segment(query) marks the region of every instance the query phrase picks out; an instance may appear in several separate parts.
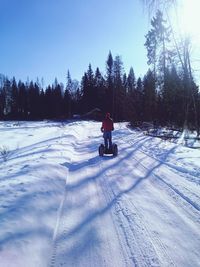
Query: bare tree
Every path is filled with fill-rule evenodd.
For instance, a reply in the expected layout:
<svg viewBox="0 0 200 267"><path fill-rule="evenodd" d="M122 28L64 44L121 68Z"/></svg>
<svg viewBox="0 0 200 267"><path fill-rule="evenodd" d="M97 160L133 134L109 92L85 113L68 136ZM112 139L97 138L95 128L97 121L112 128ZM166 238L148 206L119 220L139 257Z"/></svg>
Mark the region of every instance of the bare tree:
<svg viewBox="0 0 200 267"><path fill-rule="evenodd" d="M159 9L160 10L163 12L167 9L171 7L172 6L176 6L177 2L177 0L140 0L144 3L143 4L145 8L146 6L149 13L149 15L150 15L155 12L155 11Z"/></svg>
<svg viewBox="0 0 200 267"><path fill-rule="evenodd" d="M174 31L170 18L168 10L172 7L175 11L177 8L178 0L140 0L144 3L143 4L147 9L150 16L154 13L159 9L164 13L165 13L169 23L171 27L171 29L173 36L173 40L174 44L178 57L184 77L185 83L184 83L186 95L186 99L187 103L186 104L185 117L184 128L188 128L188 117L189 107L193 104L195 125L197 132L198 133L199 133L199 129L198 120L197 110L194 93L193 86L194 82L192 73L191 54L191 40L186 36L182 36L180 32L178 39L177 36ZM177 20L178 22L178 12L176 12Z"/></svg>

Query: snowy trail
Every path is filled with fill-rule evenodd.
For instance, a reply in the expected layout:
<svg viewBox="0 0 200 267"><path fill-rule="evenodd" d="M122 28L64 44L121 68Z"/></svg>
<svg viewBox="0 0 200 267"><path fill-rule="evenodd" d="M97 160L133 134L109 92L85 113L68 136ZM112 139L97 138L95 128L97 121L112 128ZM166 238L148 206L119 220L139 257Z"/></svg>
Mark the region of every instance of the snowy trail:
<svg viewBox="0 0 200 267"><path fill-rule="evenodd" d="M60 221L59 229L54 246L54 251L51 261L51 266L153 266L199 266L198 248L200 247L199 226L199 206L198 187L193 183L194 194L190 190L187 196L184 188L186 180L180 184L178 189L176 184L181 176L176 173L170 167L159 160L147 155L142 148L149 138L142 135L134 142L124 135L118 141L120 153L117 158L108 157L100 158L96 155L96 146L91 146L91 140L78 143L76 149L82 152L78 156L80 163L74 162L69 169L69 176L66 187L66 196ZM175 177L176 181L172 181L171 177ZM188 241L189 234L192 241Z"/></svg>
<svg viewBox="0 0 200 267"><path fill-rule="evenodd" d="M112 209L113 203L107 203L103 193L99 178L101 177L101 168L99 165L99 159L96 155L96 151L92 153L86 149L86 151L80 152L79 156L83 161L84 163L73 162L69 167L69 174L66 186L65 196L58 231L54 243L54 249L50 266L125 266L126 259L123 255L122 248L119 243L117 233L112 229L115 229L115 223L112 219L109 210ZM87 148L90 142L89 140L81 144L81 146ZM88 160L87 158L89 154L90 158ZM84 164L86 160L88 164Z"/></svg>
<svg viewBox="0 0 200 267"><path fill-rule="evenodd" d="M71 267L128 267L171 266L196 267L200 266L199 250L200 246L200 151L187 148L177 144L164 141L127 128L125 123L116 124L113 139L118 145L120 154L116 157L106 156L102 158L98 156L98 145L103 142L99 122L75 121L66 123L42 122L24 122L12 128L12 123L0 123L0 133L4 138L2 144L9 145L10 152L6 162L0 161L0 267L58 267L62 266Z"/></svg>

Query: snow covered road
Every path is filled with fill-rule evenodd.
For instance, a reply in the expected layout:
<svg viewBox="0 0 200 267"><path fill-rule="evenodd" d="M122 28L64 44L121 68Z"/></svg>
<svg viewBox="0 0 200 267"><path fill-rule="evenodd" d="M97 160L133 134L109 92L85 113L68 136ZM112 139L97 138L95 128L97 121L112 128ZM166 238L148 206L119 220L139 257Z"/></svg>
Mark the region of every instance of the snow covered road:
<svg viewBox="0 0 200 267"><path fill-rule="evenodd" d="M51 123L25 123L18 127L12 127L12 132L15 136L10 144L7 140L12 135L8 125L1 124L0 129L5 145L9 144L11 152L6 162L1 161L0 188L0 250L0 266L47 266L56 267L60 266L95 267L106 266L110 267L133 266L200 266L200 155L200 151L144 135L140 132L131 130L123 123L116 124L113 139L118 145L120 154L116 157L109 156L99 157L97 152L98 146L102 141L100 130L100 123L83 121L67 124ZM27 226L30 221L32 226Z"/></svg>

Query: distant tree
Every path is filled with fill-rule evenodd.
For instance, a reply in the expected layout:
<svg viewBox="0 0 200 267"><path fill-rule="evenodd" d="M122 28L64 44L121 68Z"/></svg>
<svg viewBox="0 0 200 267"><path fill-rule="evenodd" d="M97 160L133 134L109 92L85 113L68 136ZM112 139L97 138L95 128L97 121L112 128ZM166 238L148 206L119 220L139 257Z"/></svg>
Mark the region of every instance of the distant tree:
<svg viewBox="0 0 200 267"><path fill-rule="evenodd" d="M94 101L94 106L105 112L106 112L105 101L105 81L98 67L97 67L95 72L94 79L95 96Z"/></svg>
<svg viewBox="0 0 200 267"><path fill-rule="evenodd" d="M4 81L3 88L3 94L5 103L4 104L4 115L7 116L10 114L11 110L11 102L12 92L11 83L10 81L6 76Z"/></svg>
<svg viewBox="0 0 200 267"><path fill-rule="evenodd" d="M40 116L38 108L39 98L39 86L35 83L32 82L34 81L31 81L28 88L28 115L30 119L38 119Z"/></svg>
<svg viewBox="0 0 200 267"><path fill-rule="evenodd" d="M81 113L83 113L87 111L88 111L88 106L87 108L88 104L87 106L89 96L88 85L88 80L87 73L85 72L82 78L81 83L81 103L80 101L81 107Z"/></svg>
<svg viewBox="0 0 200 267"><path fill-rule="evenodd" d="M144 106L144 111L143 120L146 121L154 121L156 117L155 115L156 107L156 95L155 80L153 72L150 70L149 69L143 80L143 88Z"/></svg>
<svg viewBox="0 0 200 267"><path fill-rule="evenodd" d="M194 88L194 80L192 71L191 52L190 45L191 47L191 40L186 36L182 36L181 32L175 33L173 28L168 11L170 7L176 11L176 6L177 0L142 0L145 6L147 6L149 11L153 12L158 9L160 9L165 13L167 18L170 25L171 30L173 39L173 42L177 57L177 66L179 63L181 67L181 71L183 74L183 83L185 94L186 103L186 107L184 113L185 118L183 127L188 128L189 126L189 119L190 121L189 114L189 110L192 108L194 112L193 113L194 118L193 119L196 128L198 131L198 108L197 103L195 99L196 90ZM176 20L179 21L178 12L174 12L176 13Z"/></svg>
<svg viewBox="0 0 200 267"><path fill-rule="evenodd" d="M18 102L18 109L20 118L25 119L27 119L28 113L28 90L26 86L23 82L19 81L18 84L18 91L19 89L18 97L19 95Z"/></svg>
<svg viewBox="0 0 200 267"><path fill-rule="evenodd" d="M128 82L127 75L128 74L124 73L122 79L122 84L124 89L127 94L128 92Z"/></svg>
<svg viewBox="0 0 200 267"><path fill-rule="evenodd" d="M54 104L53 106L54 114L55 118L60 118L62 114L62 103L63 105L62 96L62 88L60 84L59 83L55 83L55 86L52 91L53 100Z"/></svg>
<svg viewBox="0 0 200 267"><path fill-rule="evenodd" d="M180 59L182 67L183 79L185 94L186 103L185 114L184 128L188 128L191 120L192 119L189 118L190 114L189 115L191 107L193 110L193 117L194 115L193 121L196 129L198 132L198 115L196 98L198 89L196 89L197 87L194 81L191 64L191 55L190 51L191 49L190 44L191 46L191 41L189 38L185 38L183 43L182 50L182 54L179 50L179 54L181 58L182 55L182 60Z"/></svg>
<svg viewBox="0 0 200 267"><path fill-rule="evenodd" d="M5 104L6 106L5 95L4 85L5 79L4 75L0 74L0 119L3 119L4 118Z"/></svg>
<svg viewBox="0 0 200 267"><path fill-rule="evenodd" d="M189 100L188 107L188 128L192 129L197 131L197 135L199 136L199 122L198 124L199 119L198 117L199 115L199 111L198 113L199 107L198 108L199 102L198 100L199 96L199 88L194 81L195 80L192 80L190 86L191 96Z"/></svg>
<svg viewBox="0 0 200 267"><path fill-rule="evenodd" d="M172 53L173 52L168 49L167 50L167 45L170 41L170 32L169 27L166 26L166 21L163 17L163 13L159 10L158 10L155 17L151 20L151 24L152 28L145 37L146 37L146 40L145 45L147 49L148 64L153 66L154 76L157 81L158 81L160 86L162 86L165 82L165 75L169 62L171 65L171 57Z"/></svg>
<svg viewBox="0 0 200 267"><path fill-rule="evenodd" d="M137 79L136 86L136 90L140 92L142 92L143 87L142 80L140 77Z"/></svg>
<svg viewBox="0 0 200 267"><path fill-rule="evenodd" d="M63 114L66 118L70 118L72 115L72 109L71 105L72 105L71 101L71 97L69 89L66 88L64 92L63 105Z"/></svg>
<svg viewBox="0 0 200 267"><path fill-rule="evenodd" d="M70 93L72 90L72 80L71 75L69 69L67 72L67 81L66 88Z"/></svg>
<svg viewBox="0 0 200 267"><path fill-rule="evenodd" d="M136 80L133 68L131 67L129 71L128 76L126 79L126 82L124 82L125 78L123 78L123 82L124 86L123 86L126 93L126 99L124 107L125 111L125 117L130 121L135 121L136 119L135 114L136 116L136 102L135 104L136 98Z"/></svg>
<svg viewBox="0 0 200 267"><path fill-rule="evenodd" d="M48 118L49 119L54 117L54 106L53 95L53 91L50 85L49 84L45 91L45 105L44 110L45 118Z"/></svg>
<svg viewBox="0 0 200 267"><path fill-rule="evenodd" d="M141 0L142 3L143 1L144 6L148 8L147 9L150 15L151 14L155 12L155 11L159 9L163 11L176 6L178 0Z"/></svg>
<svg viewBox="0 0 200 267"><path fill-rule="evenodd" d="M10 114L12 119L14 119L18 118L19 106L19 93L17 84L15 78L13 77L11 84L11 91L10 108Z"/></svg>
<svg viewBox="0 0 200 267"><path fill-rule="evenodd" d="M173 66L172 70L168 69L166 71L166 75L165 82L164 86L162 90L162 106L163 104L162 113L162 122L166 122L164 123L170 125L174 126L177 117L179 117L179 120L182 121L182 119L179 115L180 113L183 114L182 103L184 103L180 100L183 100L183 92L181 82L177 74L177 72L175 66ZM176 94L179 93L179 95Z"/></svg>
<svg viewBox="0 0 200 267"><path fill-rule="evenodd" d="M199 138L200 134L200 93L198 89L197 107L197 126L198 124L197 131L197 135Z"/></svg>
<svg viewBox="0 0 200 267"><path fill-rule="evenodd" d="M92 68L90 63L87 71L82 78L81 86L82 88L82 103L83 111L86 112L90 111L91 110L95 107L94 104L94 100L96 96L94 80L94 74Z"/></svg>
<svg viewBox="0 0 200 267"><path fill-rule="evenodd" d="M93 72L91 64L89 64L88 71L87 70L88 84L87 83L88 88L87 89L89 94L88 95L88 110L92 110L91 109L95 108L94 101L94 100L96 96L96 94L94 84L94 72Z"/></svg>
<svg viewBox="0 0 200 267"><path fill-rule="evenodd" d="M154 77L156 77L156 73L157 67L156 68L157 62L157 44L156 35L155 31L151 29L145 37L146 39L145 45L147 50L147 57L148 59L147 64L153 66Z"/></svg>
<svg viewBox="0 0 200 267"><path fill-rule="evenodd" d="M113 116L115 120L123 120L124 118L125 112L126 92L124 87L123 86L123 63L120 56L116 56L114 62L113 67L114 77L114 81L113 100Z"/></svg>
<svg viewBox="0 0 200 267"><path fill-rule="evenodd" d="M80 108L82 108L81 105L81 100L82 96L80 86L78 86L74 94L73 99L73 112L77 114L80 114L82 109Z"/></svg>
<svg viewBox="0 0 200 267"><path fill-rule="evenodd" d="M39 110L40 118L43 119L44 119L46 114L45 113L45 93L43 89L43 87L40 91L39 100Z"/></svg>
<svg viewBox="0 0 200 267"><path fill-rule="evenodd" d="M135 112L136 110L135 116L135 120L138 121L142 121L143 115L143 110L144 104L143 99L144 101L143 94L144 90L143 89L143 84L141 79L140 76L137 80L136 84L135 97Z"/></svg>
<svg viewBox="0 0 200 267"><path fill-rule="evenodd" d="M134 92L136 85L136 80L134 71L132 67L131 67L129 71L129 73L127 79L127 85L128 93L130 93Z"/></svg>
<svg viewBox="0 0 200 267"><path fill-rule="evenodd" d="M111 113L112 113L112 117L114 113L114 62L111 51L109 51L109 52L106 63L106 75L105 80L106 80L105 101L106 99L104 106L105 104L105 109Z"/></svg>
<svg viewBox="0 0 200 267"><path fill-rule="evenodd" d="M81 100L81 94L80 89L79 82L75 79L72 80L69 72L68 70L67 80L67 84L64 99L65 99L64 104L65 102L68 108L68 117L71 117L74 112L76 113L80 113L81 111L80 105L79 104Z"/></svg>

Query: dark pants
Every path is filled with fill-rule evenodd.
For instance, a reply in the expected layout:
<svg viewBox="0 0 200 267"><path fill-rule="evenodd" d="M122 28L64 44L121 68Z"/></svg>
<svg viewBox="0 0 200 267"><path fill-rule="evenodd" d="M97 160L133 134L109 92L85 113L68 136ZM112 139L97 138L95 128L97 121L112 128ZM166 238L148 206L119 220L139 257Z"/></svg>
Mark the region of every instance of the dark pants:
<svg viewBox="0 0 200 267"><path fill-rule="evenodd" d="M106 149L109 149L107 148L111 149L112 147L112 135L111 131L105 131L103 135L105 146ZM109 148L108 146L109 144Z"/></svg>

